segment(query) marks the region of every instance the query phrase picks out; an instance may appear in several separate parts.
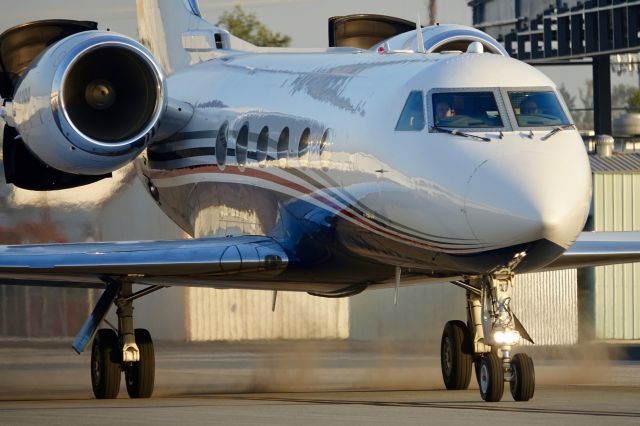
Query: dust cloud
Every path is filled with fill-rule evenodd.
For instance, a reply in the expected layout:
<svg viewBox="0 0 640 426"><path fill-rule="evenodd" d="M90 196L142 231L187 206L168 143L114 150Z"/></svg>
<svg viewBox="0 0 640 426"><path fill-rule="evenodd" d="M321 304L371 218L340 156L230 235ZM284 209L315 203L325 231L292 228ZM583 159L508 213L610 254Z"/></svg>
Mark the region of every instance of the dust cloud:
<svg viewBox="0 0 640 426"><path fill-rule="evenodd" d="M190 394L289 392L368 391L407 391L444 389L440 368L439 343L385 341L372 343L341 341L282 341L272 342L201 344L203 368L196 368L192 374L180 373L180 377L167 377L168 369L158 381L158 391L165 395ZM529 353L534 359L537 386L596 385L640 385L639 377L627 377L619 360L622 355L609 346L593 344L562 347L521 347L520 351ZM474 374L469 389L478 389ZM204 362L207 350L212 358Z"/></svg>
<svg viewBox="0 0 640 426"><path fill-rule="evenodd" d="M209 349L211 357L208 362L204 362L204 352L199 359L212 367L206 370L198 368L191 373L181 372L180 377L172 374L170 369L165 370L165 378L158 381L158 391L165 395L178 394L245 393L280 392L306 392L372 390L406 390L443 389L439 360L423 344L390 342L365 343L341 341L279 341L281 342L217 343L198 344L203 352ZM214 360L222 353L226 354L225 359L218 363Z"/></svg>
<svg viewBox="0 0 640 426"><path fill-rule="evenodd" d="M441 375L438 343L384 341L380 342L324 341L270 341L266 342L214 343L156 343L156 385L154 396L161 397L247 393L358 391L394 391L437 390L444 389ZM0 400L43 399L92 399L89 371L90 354L74 355L67 342L42 344L15 342L0 342ZM535 362L537 386L541 388L572 385L640 386L640 369L625 367L621 353L604 344L561 347L522 347L518 349L530 354ZM123 380L120 397L127 398ZM473 377L470 388L478 388Z"/></svg>

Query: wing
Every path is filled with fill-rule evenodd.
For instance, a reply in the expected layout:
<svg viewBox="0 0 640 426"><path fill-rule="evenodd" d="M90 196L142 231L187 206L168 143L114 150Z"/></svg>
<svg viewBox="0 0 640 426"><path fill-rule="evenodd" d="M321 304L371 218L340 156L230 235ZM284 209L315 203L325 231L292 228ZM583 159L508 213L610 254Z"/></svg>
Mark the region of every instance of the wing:
<svg viewBox="0 0 640 426"><path fill-rule="evenodd" d="M89 287L104 288L105 280L130 277L137 282L161 285L190 285L217 278L227 280L248 277L259 280L273 279L287 268L288 257L284 249L272 238L261 236L244 236L240 237L210 238L167 241L122 242L0 246L0 284Z"/></svg>
<svg viewBox="0 0 640 426"><path fill-rule="evenodd" d="M0 246L0 284L101 288L105 290L74 340L73 347L78 353L83 352L115 301L122 284L128 281L152 286L128 297L138 297L165 286L178 285L192 285L243 288L247 280L259 283L252 288L277 289L277 276L285 270L289 261L285 250L274 239L264 236L236 237L165 241L95 243L32 245Z"/></svg>
<svg viewBox="0 0 640 426"><path fill-rule="evenodd" d="M640 262L640 232L583 232L572 246L559 258L551 264L544 268L544 270L589 267L613 264Z"/></svg>

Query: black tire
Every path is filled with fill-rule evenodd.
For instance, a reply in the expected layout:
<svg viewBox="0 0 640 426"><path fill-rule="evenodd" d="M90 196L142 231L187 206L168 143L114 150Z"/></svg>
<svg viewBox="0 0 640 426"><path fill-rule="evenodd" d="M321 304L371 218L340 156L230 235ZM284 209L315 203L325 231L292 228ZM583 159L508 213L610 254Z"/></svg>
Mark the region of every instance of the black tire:
<svg viewBox="0 0 640 426"><path fill-rule="evenodd" d="M121 368L120 361L121 355L117 335L113 330L107 329L102 329L97 331L93 341L91 356L91 373L92 387L94 395L97 399L112 399L117 397L120 389L121 375Z"/></svg>
<svg viewBox="0 0 640 426"><path fill-rule="evenodd" d="M513 370L513 379L510 383L510 391L515 401L528 401L534 396L535 386L535 373L533 361L529 356L523 353L517 353L512 359L511 363Z"/></svg>
<svg viewBox="0 0 640 426"><path fill-rule="evenodd" d="M130 398L150 398L153 392L155 377L155 359L153 343L149 332L144 329L135 329L135 336L136 343L140 351L140 361L132 363L125 368L125 381L128 394Z"/></svg>
<svg viewBox="0 0 640 426"><path fill-rule="evenodd" d="M501 400L504 392L504 373L501 360L492 352L486 354L481 358L480 381L479 386L482 399L488 402L497 402Z"/></svg>
<svg viewBox="0 0 640 426"><path fill-rule="evenodd" d="M442 374L445 385L448 390L463 390L468 388L472 373L473 357L470 348L471 344L468 329L465 323L461 321L450 321L445 324L441 342L441 366Z"/></svg>

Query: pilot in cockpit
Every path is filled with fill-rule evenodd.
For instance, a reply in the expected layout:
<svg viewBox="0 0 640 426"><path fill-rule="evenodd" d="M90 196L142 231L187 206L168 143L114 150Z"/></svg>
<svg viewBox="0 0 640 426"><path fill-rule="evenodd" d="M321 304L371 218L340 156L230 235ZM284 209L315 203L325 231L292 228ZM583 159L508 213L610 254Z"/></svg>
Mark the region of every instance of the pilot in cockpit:
<svg viewBox="0 0 640 426"><path fill-rule="evenodd" d="M449 119L455 116L455 112L449 103L445 101L441 101L436 104L436 124L441 120Z"/></svg>
<svg viewBox="0 0 640 426"><path fill-rule="evenodd" d="M539 112L538 106L536 101L532 98L528 97L530 98L526 98L521 102L520 107L520 114L523 115L531 115L538 114Z"/></svg>

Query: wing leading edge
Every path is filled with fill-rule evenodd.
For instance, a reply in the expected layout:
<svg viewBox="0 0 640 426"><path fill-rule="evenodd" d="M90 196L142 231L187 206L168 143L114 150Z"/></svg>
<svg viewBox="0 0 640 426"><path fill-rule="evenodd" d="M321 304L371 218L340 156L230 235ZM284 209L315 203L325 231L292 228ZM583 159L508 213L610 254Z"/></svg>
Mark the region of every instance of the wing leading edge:
<svg viewBox="0 0 640 426"><path fill-rule="evenodd" d="M559 258L543 269L549 270L601 266L613 264L640 262L640 232L583 232L572 246Z"/></svg>
<svg viewBox="0 0 640 426"><path fill-rule="evenodd" d="M104 287L104 279L130 277L141 280L159 278L171 285L181 285L181 279L191 278L257 276L267 279L276 277L288 266L288 257L281 245L271 238L263 236L243 236L239 237L209 238L165 241L115 242L0 246L0 283L29 285L91 287Z"/></svg>
<svg viewBox="0 0 640 426"><path fill-rule="evenodd" d="M0 246L0 284L103 288L107 279L129 278L133 281L159 283L163 285L187 285L208 280L231 281L249 277L253 280L274 281L289 266L289 257L283 247L272 238L264 236L242 236L236 237L208 238L164 241L114 242ZM640 262L640 232L583 232L573 246L543 270L589 267L613 264ZM262 289L275 289L279 286L261 285ZM240 288L237 283L227 286Z"/></svg>

